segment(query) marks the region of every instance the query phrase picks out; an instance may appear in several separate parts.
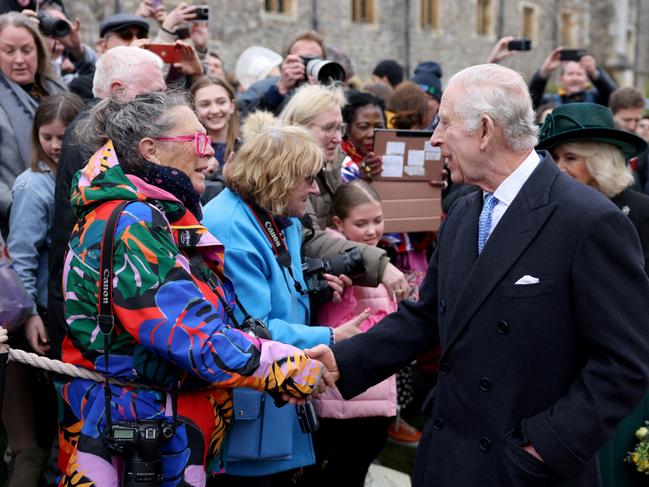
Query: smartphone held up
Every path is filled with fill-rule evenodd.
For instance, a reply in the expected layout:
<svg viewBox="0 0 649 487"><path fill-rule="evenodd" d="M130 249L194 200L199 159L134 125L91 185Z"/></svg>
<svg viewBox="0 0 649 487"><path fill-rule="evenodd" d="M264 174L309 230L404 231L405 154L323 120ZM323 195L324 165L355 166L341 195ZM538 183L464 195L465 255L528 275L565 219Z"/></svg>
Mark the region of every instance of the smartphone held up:
<svg viewBox="0 0 649 487"><path fill-rule="evenodd" d="M181 55L180 48L173 44L152 43L146 44L143 47L158 55L162 59L164 63L171 64L179 63L181 60Z"/></svg>

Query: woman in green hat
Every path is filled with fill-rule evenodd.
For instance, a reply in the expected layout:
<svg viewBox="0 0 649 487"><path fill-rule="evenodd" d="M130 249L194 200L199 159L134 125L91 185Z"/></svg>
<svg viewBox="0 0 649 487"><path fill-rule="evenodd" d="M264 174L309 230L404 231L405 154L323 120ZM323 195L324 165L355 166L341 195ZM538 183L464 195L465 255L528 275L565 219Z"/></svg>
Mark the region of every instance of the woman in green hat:
<svg viewBox="0 0 649 487"><path fill-rule="evenodd" d="M603 193L627 215L637 230L645 257L645 271L649 272L649 195L630 189L635 181L626 161L646 149L647 145L641 138L631 133L615 129L613 118L609 109L603 106L589 103L573 103L557 107L547 116L540 130L538 148L550 151L553 158L563 172ZM620 423L613 438L599 453L602 482L605 487L622 487L646 485L646 477L635 470L635 465L623 462L628 452L633 450L635 442L634 432L649 416L649 394L634 412Z"/></svg>

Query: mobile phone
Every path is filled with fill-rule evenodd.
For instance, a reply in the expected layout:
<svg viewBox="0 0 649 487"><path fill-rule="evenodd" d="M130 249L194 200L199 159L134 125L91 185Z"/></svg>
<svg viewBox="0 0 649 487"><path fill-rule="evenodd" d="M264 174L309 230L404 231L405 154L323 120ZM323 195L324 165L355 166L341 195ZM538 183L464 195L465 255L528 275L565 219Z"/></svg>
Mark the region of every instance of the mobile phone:
<svg viewBox="0 0 649 487"><path fill-rule="evenodd" d="M560 53L560 61L579 61L586 53L584 49L563 49Z"/></svg>
<svg viewBox="0 0 649 487"><path fill-rule="evenodd" d="M196 16L194 20L199 21L205 21L209 20L209 16L210 8L208 5L198 5L195 10L196 14Z"/></svg>
<svg viewBox="0 0 649 487"><path fill-rule="evenodd" d="M179 48L173 44L155 44L153 43L142 46L151 51L159 56L165 63L170 64L179 63L181 60L181 54Z"/></svg>
<svg viewBox="0 0 649 487"><path fill-rule="evenodd" d="M525 51L531 50L531 39L520 38L522 39L515 39L509 42L508 43L508 50Z"/></svg>

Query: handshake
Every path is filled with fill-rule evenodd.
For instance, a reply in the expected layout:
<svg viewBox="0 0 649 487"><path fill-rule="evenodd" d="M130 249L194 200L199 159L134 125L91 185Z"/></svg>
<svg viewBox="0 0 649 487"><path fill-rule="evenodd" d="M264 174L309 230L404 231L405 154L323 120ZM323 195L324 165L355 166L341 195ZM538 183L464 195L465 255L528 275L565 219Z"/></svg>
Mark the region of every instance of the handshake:
<svg viewBox="0 0 649 487"><path fill-rule="evenodd" d="M332 349L325 345L321 344L309 349L303 351L311 359L321 363L321 374L319 382L313 389L312 396L316 396L324 392L330 387L334 387L340 376L340 374ZM303 404L311 398L300 398L284 393L281 397L285 402L298 405Z"/></svg>
<svg viewBox="0 0 649 487"><path fill-rule="evenodd" d="M340 377L340 373L332 349L325 345L321 344L312 348L303 350L307 357L313 361L320 363L320 375L318 383L312 388L312 395L315 396L322 393L330 387L334 387ZM336 341L340 341L360 333L359 327L361 323L369 317L369 307L344 324L336 328ZM293 396L287 393L282 393L282 400L292 404L302 404L308 399Z"/></svg>

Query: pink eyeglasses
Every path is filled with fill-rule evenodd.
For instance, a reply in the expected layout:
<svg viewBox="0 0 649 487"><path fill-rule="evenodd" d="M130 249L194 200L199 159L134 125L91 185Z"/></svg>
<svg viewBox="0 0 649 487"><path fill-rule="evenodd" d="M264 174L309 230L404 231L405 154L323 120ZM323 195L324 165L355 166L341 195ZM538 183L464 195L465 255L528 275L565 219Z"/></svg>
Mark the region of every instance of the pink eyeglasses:
<svg viewBox="0 0 649 487"><path fill-rule="evenodd" d="M190 135L169 137L159 137L154 139L159 141L174 142L183 142L194 141L194 147L196 155L202 157L207 156L209 151L211 147L211 137L201 132L199 132L194 135Z"/></svg>

